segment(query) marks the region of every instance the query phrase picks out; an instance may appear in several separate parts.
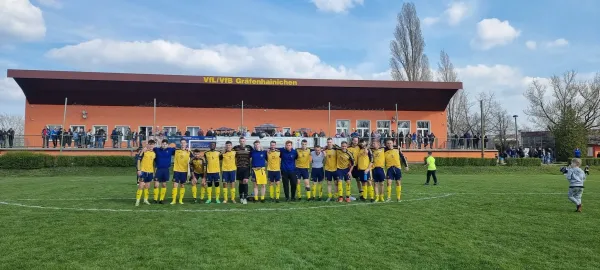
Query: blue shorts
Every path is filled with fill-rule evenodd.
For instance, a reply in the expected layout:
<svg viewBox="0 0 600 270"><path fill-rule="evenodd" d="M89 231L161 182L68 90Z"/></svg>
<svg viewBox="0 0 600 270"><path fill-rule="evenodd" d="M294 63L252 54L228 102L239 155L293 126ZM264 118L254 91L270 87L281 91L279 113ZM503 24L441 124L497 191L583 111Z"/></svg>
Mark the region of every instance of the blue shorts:
<svg viewBox="0 0 600 270"><path fill-rule="evenodd" d="M207 182L219 182L220 180L220 174L218 173L208 173L206 174Z"/></svg>
<svg viewBox="0 0 600 270"><path fill-rule="evenodd" d="M310 179L309 176L309 172L307 168L298 168L297 171L297 178L300 179Z"/></svg>
<svg viewBox="0 0 600 270"><path fill-rule="evenodd" d="M154 180L154 173L146 172L141 172L141 175L138 177L145 183L146 183L150 182Z"/></svg>
<svg viewBox="0 0 600 270"><path fill-rule="evenodd" d="M325 180L329 181L333 181L337 179L337 171L329 171L325 170Z"/></svg>
<svg viewBox="0 0 600 270"><path fill-rule="evenodd" d="M170 177L170 173L169 168L159 168L156 170L155 179L158 180L160 182L168 182Z"/></svg>
<svg viewBox="0 0 600 270"><path fill-rule="evenodd" d="M312 168L311 171L311 178L313 182L319 182L323 181L324 177L324 173L323 168Z"/></svg>
<svg viewBox="0 0 600 270"><path fill-rule="evenodd" d="M349 170L349 168L345 169L338 169L337 172L337 179L340 180L350 180L352 179L348 176Z"/></svg>
<svg viewBox="0 0 600 270"><path fill-rule="evenodd" d="M194 171L193 176L197 179L195 180L201 181L204 176L204 174L202 173L195 173ZM191 176L190 179L192 179Z"/></svg>
<svg viewBox="0 0 600 270"><path fill-rule="evenodd" d="M367 181L371 179L371 173L367 173L365 176L365 171L363 170L356 170L356 175L358 176L358 180L364 183L369 182Z"/></svg>
<svg viewBox="0 0 600 270"><path fill-rule="evenodd" d="M267 173L267 177L268 181L273 182L277 182L281 180L281 172L279 171L268 171Z"/></svg>
<svg viewBox="0 0 600 270"><path fill-rule="evenodd" d="M401 180L402 178L402 173L400 168L394 167L390 167L387 171L387 179L392 180Z"/></svg>
<svg viewBox="0 0 600 270"><path fill-rule="evenodd" d="M222 175L223 182L228 183L234 183L236 180L236 171L224 171L223 170Z"/></svg>
<svg viewBox="0 0 600 270"><path fill-rule="evenodd" d="M372 169L372 175L374 182L383 182L385 179L385 174L384 169L380 167L377 167Z"/></svg>
<svg viewBox="0 0 600 270"><path fill-rule="evenodd" d="M174 172L173 177L174 182L176 183L185 184L187 181L187 173L185 172Z"/></svg>

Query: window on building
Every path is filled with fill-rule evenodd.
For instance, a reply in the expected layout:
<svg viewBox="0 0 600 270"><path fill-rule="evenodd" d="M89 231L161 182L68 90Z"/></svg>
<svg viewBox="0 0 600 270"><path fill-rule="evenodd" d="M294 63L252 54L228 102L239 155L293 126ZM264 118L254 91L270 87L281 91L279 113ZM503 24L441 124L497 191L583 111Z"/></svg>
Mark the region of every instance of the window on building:
<svg viewBox="0 0 600 270"><path fill-rule="evenodd" d="M357 128L357 131L361 137L368 137L370 136L371 126L370 127L371 121L369 120L357 120L356 124Z"/></svg>
<svg viewBox="0 0 600 270"><path fill-rule="evenodd" d="M423 136L424 135L430 132L430 121L417 121L417 132L418 136L419 134Z"/></svg>
<svg viewBox="0 0 600 270"><path fill-rule="evenodd" d="M152 134L153 136L153 127L151 126L140 126L139 128L139 132L138 136L140 136L145 140Z"/></svg>
<svg viewBox="0 0 600 270"><path fill-rule="evenodd" d="M129 126L115 126L115 127L119 133L119 131L120 131L122 135L121 137L121 141L122 141L126 140L125 135L126 137L127 131L129 128Z"/></svg>
<svg viewBox="0 0 600 270"><path fill-rule="evenodd" d="M95 135L98 131L102 130L106 133L108 134L110 131L108 130L108 126L104 125L95 125L92 127L92 131Z"/></svg>
<svg viewBox="0 0 600 270"><path fill-rule="evenodd" d="M71 125L70 128L75 134L75 132L79 132L81 131L86 132L85 127L84 125Z"/></svg>
<svg viewBox="0 0 600 270"><path fill-rule="evenodd" d="M284 137L286 133L288 133L292 134L292 132L291 127L283 127L282 130Z"/></svg>
<svg viewBox="0 0 600 270"><path fill-rule="evenodd" d="M175 126L164 126L163 129L164 135L167 136L175 136L177 131L177 127Z"/></svg>
<svg viewBox="0 0 600 270"><path fill-rule="evenodd" d="M187 130L190 134L190 136L197 136L200 129L200 127L198 126L190 126L186 127L186 132Z"/></svg>
<svg viewBox="0 0 600 270"><path fill-rule="evenodd" d="M399 120L401 121L398 121L398 135L402 134L404 136L408 135L406 134L411 134L410 121L403 120Z"/></svg>
<svg viewBox="0 0 600 270"><path fill-rule="evenodd" d="M390 128L391 126L391 121L389 120L377 120L377 132L378 130L380 134L390 134L391 132Z"/></svg>
<svg viewBox="0 0 600 270"><path fill-rule="evenodd" d="M336 134L341 134L343 133L347 135L349 134L349 130L350 122L349 120L336 120Z"/></svg>

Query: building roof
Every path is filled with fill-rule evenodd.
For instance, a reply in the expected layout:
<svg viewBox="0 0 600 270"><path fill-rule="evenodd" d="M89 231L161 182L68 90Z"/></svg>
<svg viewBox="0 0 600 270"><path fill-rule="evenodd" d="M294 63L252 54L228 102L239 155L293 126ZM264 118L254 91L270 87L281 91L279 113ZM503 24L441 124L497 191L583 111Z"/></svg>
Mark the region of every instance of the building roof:
<svg viewBox="0 0 600 270"><path fill-rule="evenodd" d="M8 77L14 78L22 90L30 104L64 104L64 98L68 98L69 104L116 106L148 106L156 98L159 106L218 108L233 107L240 104L243 99L246 108L295 109L326 109L330 101L333 109L364 110L394 110L397 103L398 110L411 111L443 111L456 91L462 88L462 83L388 81L262 78L207 76L163 75L85 72L26 70L8 70Z"/></svg>

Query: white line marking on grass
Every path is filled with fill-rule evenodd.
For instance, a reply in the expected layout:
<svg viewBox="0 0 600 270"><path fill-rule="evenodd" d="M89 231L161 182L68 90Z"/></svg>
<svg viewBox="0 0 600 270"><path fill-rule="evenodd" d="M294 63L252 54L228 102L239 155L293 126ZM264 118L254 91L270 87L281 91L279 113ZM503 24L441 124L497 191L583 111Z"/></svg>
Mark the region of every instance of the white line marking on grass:
<svg viewBox="0 0 600 270"><path fill-rule="evenodd" d="M334 208L356 206L368 206L377 205L394 204L392 203L358 203L327 205L316 206L300 207L278 208L268 208L246 209L241 208L223 209L181 209L177 210L155 209L114 209L92 208L79 208L59 207L47 206L29 205L0 201L0 205L4 205L38 209L59 210L87 211L104 212L245 212L268 211L279 211L302 210L329 208ZM455 195L452 193L448 193L439 196L402 200L397 203L403 202L418 201L446 198Z"/></svg>

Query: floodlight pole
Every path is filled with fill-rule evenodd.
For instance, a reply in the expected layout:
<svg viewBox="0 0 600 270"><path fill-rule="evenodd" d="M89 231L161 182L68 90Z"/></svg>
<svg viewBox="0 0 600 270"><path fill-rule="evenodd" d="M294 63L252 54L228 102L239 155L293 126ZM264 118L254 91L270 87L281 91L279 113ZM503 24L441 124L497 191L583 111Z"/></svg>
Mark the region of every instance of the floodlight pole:
<svg viewBox="0 0 600 270"><path fill-rule="evenodd" d="M483 100L480 100L480 106L481 124L481 135L479 139L481 144L481 158L483 159L485 156L485 151L484 153L485 145L485 125L485 120L483 106Z"/></svg>
<svg viewBox="0 0 600 270"><path fill-rule="evenodd" d="M515 121L515 135L516 147L519 147L518 135L517 122L518 115L513 115L513 117Z"/></svg>
<svg viewBox="0 0 600 270"><path fill-rule="evenodd" d="M331 102L328 102L328 136L331 137L332 137L331 128Z"/></svg>
<svg viewBox="0 0 600 270"><path fill-rule="evenodd" d="M62 154L63 148L63 144L65 128L66 122L67 104L67 97L65 97L65 102L63 116L63 120L61 136L60 143L60 154Z"/></svg>

